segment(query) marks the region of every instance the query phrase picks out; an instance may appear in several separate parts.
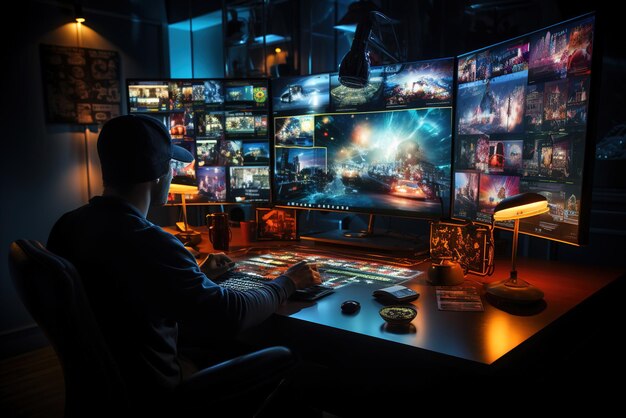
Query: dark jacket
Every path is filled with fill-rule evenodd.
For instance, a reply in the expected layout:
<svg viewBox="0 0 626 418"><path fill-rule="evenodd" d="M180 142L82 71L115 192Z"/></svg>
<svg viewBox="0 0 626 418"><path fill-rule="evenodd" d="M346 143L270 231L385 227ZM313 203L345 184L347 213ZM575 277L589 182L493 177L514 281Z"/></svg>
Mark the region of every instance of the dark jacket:
<svg viewBox="0 0 626 418"><path fill-rule="evenodd" d="M207 278L198 266L194 258L177 238L145 219L136 208L119 198L99 196L94 198L86 205L62 216L53 227L48 240L48 248L53 252L71 261L79 272L94 313L129 388L141 388L149 390L170 390L181 381L181 372L177 348L178 322L188 320L203 323L203 332L220 338L262 321L271 315L295 290L293 282L285 276L278 277L264 288L241 292L220 287Z"/></svg>

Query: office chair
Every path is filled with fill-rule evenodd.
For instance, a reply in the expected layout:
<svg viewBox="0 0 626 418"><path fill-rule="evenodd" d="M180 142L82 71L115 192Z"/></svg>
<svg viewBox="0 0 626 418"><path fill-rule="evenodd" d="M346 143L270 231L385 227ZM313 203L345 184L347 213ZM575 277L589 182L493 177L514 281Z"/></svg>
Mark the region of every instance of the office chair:
<svg viewBox="0 0 626 418"><path fill-rule="evenodd" d="M60 360L64 375L66 394L65 417L113 416L121 411L130 410L133 404L129 391L100 331L84 291L78 272L69 261L48 251L42 244L34 240L17 240L10 244L9 267L12 279L20 297L28 310L52 344ZM214 401L229 401L251 393L260 387L280 382L260 406L259 413L284 384L286 376L296 363L290 350L284 347L270 347L226 361L199 371L181 383L172 396L176 405L172 405L173 410L180 405L192 405L200 399L205 406L212 405Z"/></svg>

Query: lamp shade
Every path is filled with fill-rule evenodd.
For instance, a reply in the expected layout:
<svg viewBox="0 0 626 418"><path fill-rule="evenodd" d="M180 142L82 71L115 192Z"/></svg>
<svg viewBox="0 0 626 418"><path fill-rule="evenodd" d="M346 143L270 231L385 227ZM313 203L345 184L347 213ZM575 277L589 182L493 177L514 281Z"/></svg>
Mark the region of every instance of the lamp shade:
<svg viewBox="0 0 626 418"><path fill-rule="evenodd" d="M493 219L496 221L502 221L526 218L548 212L548 203L546 197L540 194L528 192L516 195L504 199L494 207Z"/></svg>

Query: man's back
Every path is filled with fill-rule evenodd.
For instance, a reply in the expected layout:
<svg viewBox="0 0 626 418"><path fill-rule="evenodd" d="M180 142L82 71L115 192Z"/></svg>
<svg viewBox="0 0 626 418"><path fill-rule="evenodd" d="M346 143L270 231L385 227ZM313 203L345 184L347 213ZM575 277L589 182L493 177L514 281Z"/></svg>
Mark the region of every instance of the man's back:
<svg viewBox="0 0 626 418"><path fill-rule="evenodd" d="M172 388L180 382L180 370L176 361L176 346L177 326L175 321L166 319L168 310L166 274L169 252L178 250L178 245L156 226L147 221L131 206L120 199L109 197L95 197L89 204L63 216L54 227L49 237L48 249L72 261L81 275L85 289L100 327L126 379L133 383L164 388ZM188 268L191 275L201 275L190 262Z"/></svg>

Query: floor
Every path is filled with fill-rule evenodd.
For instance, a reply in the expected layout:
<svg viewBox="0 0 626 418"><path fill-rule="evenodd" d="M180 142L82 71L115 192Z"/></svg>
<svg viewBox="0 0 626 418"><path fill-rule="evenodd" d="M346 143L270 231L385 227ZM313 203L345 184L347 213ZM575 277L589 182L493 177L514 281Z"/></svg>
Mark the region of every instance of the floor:
<svg viewBox="0 0 626 418"><path fill-rule="evenodd" d="M63 418L65 394L63 376L61 366L53 349L48 346L27 353L0 360L0 417L7 418ZM320 418L340 418L335 415L325 412L320 412L316 416Z"/></svg>
<svg viewBox="0 0 626 418"><path fill-rule="evenodd" d="M24 418L62 418L63 414L65 397L63 376L61 367L57 357L52 348L49 346L0 361L0 416L7 418L17 417Z"/></svg>
<svg viewBox="0 0 626 418"><path fill-rule="evenodd" d="M62 369L53 349L49 346L5 359L0 360L0 418L62 418L64 406L64 389ZM592 338L577 351L579 355L565 359L565 363L575 366L568 370L558 372L558 383L554 387L566 388L570 396L559 396L551 390L546 390L546 384L533 384L527 381L519 382L523 392L527 391L563 405L594 405L594 409L599 410L620 406L623 395L619 385L614 385L602 377L611 375L620 379L624 376L624 357L615 354L622 351L621 345L605 341L598 338ZM346 418L363 415L350 412L350 404L343 404L340 415ZM319 412L313 416L321 418L339 418L329 412ZM469 388L457 387L454 392L457 397ZM312 396L325 396L325 389L321 388ZM581 362L581 357L595 360ZM380 399L373 403L364 403L372 406L378 404ZM429 398L419 397L419 390L415 395L423 400ZM572 399L577 399L577 403L571 403ZM405 398L403 402L413 402ZM369 416L382 416L374 413Z"/></svg>

